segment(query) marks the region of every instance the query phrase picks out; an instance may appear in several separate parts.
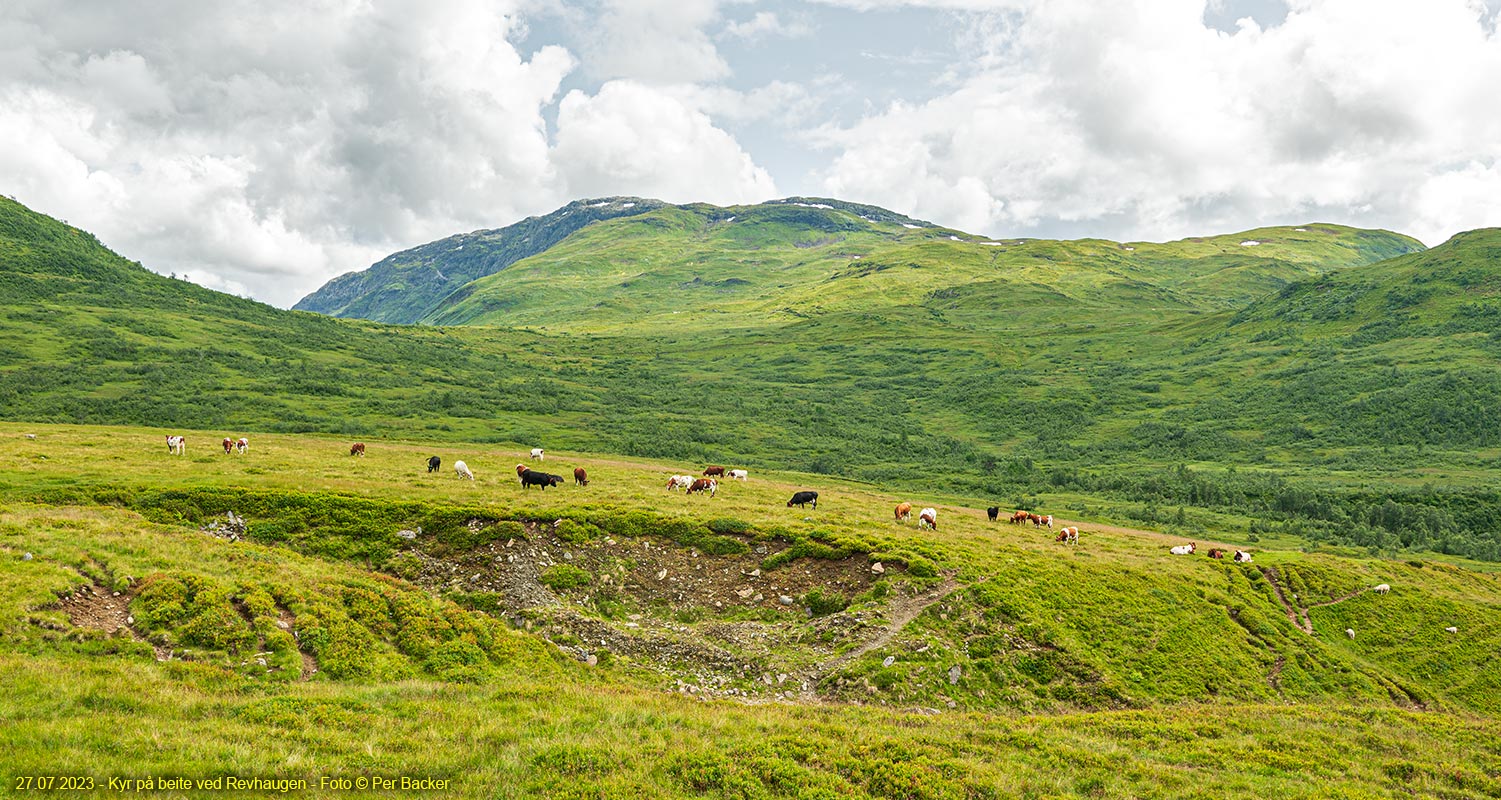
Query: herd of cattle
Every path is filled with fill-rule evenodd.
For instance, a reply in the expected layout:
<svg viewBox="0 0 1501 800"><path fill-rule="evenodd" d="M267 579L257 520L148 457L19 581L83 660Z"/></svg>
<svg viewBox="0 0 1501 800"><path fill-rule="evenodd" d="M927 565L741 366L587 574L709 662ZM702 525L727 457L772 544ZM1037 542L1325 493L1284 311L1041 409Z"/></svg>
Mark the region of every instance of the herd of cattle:
<svg viewBox="0 0 1501 800"><path fill-rule="evenodd" d="M720 479L748 481L748 470L708 466L701 477L690 475L672 475L666 485L666 490L684 489L687 495L706 493L712 498L717 495ZM561 485L566 481L563 476L532 469L526 465L518 463L515 468L523 489L534 486L544 489ZM1054 517L1018 509L1008 518L1011 524L1031 524L1035 527L1047 527L1050 533L1054 528ZM785 505L817 509L818 491L797 491ZM927 506L918 512L918 528L937 530L937 509ZM224 453L248 453L249 439L224 437L222 443ZM1079 528L1068 525L1058 530L1054 541L1065 544L1079 544ZM185 455L185 437L181 435L166 435L169 454ZM908 502L902 502L895 507L895 522L910 521L913 506ZM454 465L456 476L461 479L475 480L475 474L463 460L455 460ZM576 467L573 472L575 486L586 487L590 482L583 467ZM1176 555L1189 555L1196 552L1196 542L1171 548L1170 553ZM442 464L442 458L434 454L427 460L427 472L438 472ZM1232 558L1236 563L1248 563L1253 559L1249 552L1234 550ZM365 456L366 446L363 442L354 442L349 449L350 456ZM532 448L529 457L537 461L545 461L544 448ZM999 520L1000 506L986 508L988 519L992 522ZM1227 550L1212 548L1208 552L1209 558L1222 559L1227 555Z"/></svg>

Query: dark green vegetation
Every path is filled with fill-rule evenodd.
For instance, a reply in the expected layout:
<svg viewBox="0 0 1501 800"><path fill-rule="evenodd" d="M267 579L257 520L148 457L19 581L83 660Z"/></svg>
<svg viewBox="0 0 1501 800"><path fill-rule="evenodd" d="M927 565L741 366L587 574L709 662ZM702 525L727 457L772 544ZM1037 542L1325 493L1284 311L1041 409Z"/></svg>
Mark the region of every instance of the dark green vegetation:
<svg viewBox="0 0 1501 800"><path fill-rule="evenodd" d="M1079 514L1193 530L1210 524L1252 535L1354 544L1380 554L1410 549L1501 559L1496 472L1501 452L1495 340L1497 231L1476 231L1425 253L1410 238L1318 224L1161 244L1008 240L999 245L862 206L806 199L751 207L666 207L587 225L555 245L459 289L434 315L447 320L524 326L394 327L279 311L152 275L100 248L92 237L9 202L0 203L0 275L13 302L0 304L0 416L10 419L271 431L325 431L361 438L398 436L571 447L693 462L727 462L983 496L1007 506L1065 502Z"/></svg>

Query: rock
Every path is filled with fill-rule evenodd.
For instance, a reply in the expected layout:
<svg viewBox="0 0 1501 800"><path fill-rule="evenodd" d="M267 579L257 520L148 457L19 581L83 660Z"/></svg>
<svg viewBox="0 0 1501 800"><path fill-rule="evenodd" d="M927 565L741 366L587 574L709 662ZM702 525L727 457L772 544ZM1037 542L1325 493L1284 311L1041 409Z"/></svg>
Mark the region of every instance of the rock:
<svg viewBox="0 0 1501 800"><path fill-rule="evenodd" d="M749 588L745 588L737 591L736 594L739 597L743 599L748 599L754 594L754 590Z"/></svg>
<svg viewBox="0 0 1501 800"><path fill-rule="evenodd" d="M592 667L598 665L598 655L590 653L586 658L586 664Z"/></svg>
<svg viewBox="0 0 1501 800"><path fill-rule="evenodd" d="M746 574L750 577L758 577L762 574L760 569L757 568Z"/></svg>
<svg viewBox="0 0 1501 800"><path fill-rule="evenodd" d="M782 595L777 599L781 604L785 606L789 606L793 605L795 601L793 597L786 595Z"/></svg>
<svg viewBox="0 0 1501 800"><path fill-rule="evenodd" d="M1348 638L1353 640L1355 637L1355 633L1353 629L1346 628L1345 632Z"/></svg>
<svg viewBox="0 0 1501 800"><path fill-rule="evenodd" d="M127 617L127 621L126 619L127 624L134 624L134 619L133 615Z"/></svg>
<svg viewBox="0 0 1501 800"><path fill-rule="evenodd" d="M884 574L886 570L882 562L879 561L872 564L871 568L871 572L875 574Z"/></svg>
<svg viewBox="0 0 1501 800"><path fill-rule="evenodd" d="M887 656L882 663L883 667L889 667L893 665L896 660L894 656Z"/></svg>
<svg viewBox="0 0 1501 800"><path fill-rule="evenodd" d="M951 667L948 672L948 678L950 685L957 684L962 674L962 670L961 666L956 664Z"/></svg>
<svg viewBox="0 0 1501 800"><path fill-rule="evenodd" d="M26 552L21 559L24 561L31 561L34 557L32 553Z"/></svg>
<svg viewBox="0 0 1501 800"><path fill-rule="evenodd" d="M404 529L395 533L397 537L409 540L415 539L417 536L416 530Z"/></svg>
<svg viewBox="0 0 1501 800"><path fill-rule="evenodd" d="M656 579L660 581L666 579L668 573L666 567L656 573Z"/></svg>
<svg viewBox="0 0 1501 800"><path fill-rule="evenodd" d="M282 620L277 620L276 624L280 629L286 630L290 628L290 625L286 622Z"/></svg>
<svg viewBox="0 0 1501 800"><path fill-rule="evenodd" d="M949 700L947 703L947 707L951 709L956 708L957 704L954 700Z"/></svg>
<svg viewBox="0 0 1501 800"><path fill-rule="evenodd" d="M763 545L757 545L754 549L756 553L760 555L764 555L768 552L767 548Z"/></svg>

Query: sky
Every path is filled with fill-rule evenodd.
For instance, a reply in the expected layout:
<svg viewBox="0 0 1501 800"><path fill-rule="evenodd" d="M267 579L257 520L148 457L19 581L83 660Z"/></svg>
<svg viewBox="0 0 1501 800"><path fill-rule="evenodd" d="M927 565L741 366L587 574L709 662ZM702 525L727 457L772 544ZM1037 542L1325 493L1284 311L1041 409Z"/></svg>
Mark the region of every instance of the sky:
<svg viewBox="0 0 1501 800"><path fill-rule="evenodd" d="M807 194L868 203L980 235L1153 241L1315 221L1397 230L1435 246L1459 231L1501 224L1501 0L500 0L68 0L0 0L0 193L93 233L118 253L158 271L286 308L336 275L364 268L393 252L461 232L504 226L581 198L620 195L725 205Z"/></svg>

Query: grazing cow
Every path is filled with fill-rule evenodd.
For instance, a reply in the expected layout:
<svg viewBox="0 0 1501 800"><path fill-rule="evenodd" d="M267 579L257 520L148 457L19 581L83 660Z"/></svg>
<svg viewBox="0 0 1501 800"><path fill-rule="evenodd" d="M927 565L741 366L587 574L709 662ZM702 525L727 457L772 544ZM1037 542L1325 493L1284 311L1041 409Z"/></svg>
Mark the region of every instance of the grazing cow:
<svg viewBox="0 0 1501 800"><path fill-rule="evenodd" d="M730 479L736 479L744 481L748 480L748 474L747 470L741 469L732 469L727 472L727 477Z"/></svg>
<svg viewBox="0 0 1501 800"><path fill-rule="evenodd" d="M1208 557L1215 559L1223 559L1226 551L1219 548L1211 548L1208 552Z"/></svg>
<svg viewBox="0 0 1501 800"><path fill-rule="evenodd" d="M725 468L721 466L708 466L703 472L704 477L723 477L725 474Z"/></svg>
<svg viewBox="0 0 1501 800"><path fill-rule="evenodd" d="M904 502L897 505L895 509L895 520L898 522L905 520L910 519L912 506L909 502Z"/></svg>
<svg viewBox="0 0 1501 800"><path fill-rule="evenodd" d="M1066 544L1078 544L1079 536L1079 532L1077 527L1072 526L1061 528L1054 541L1062 542Z"/></svg>
<svg viewBox="0 0 1501 800"><path fill-rule="evenodd" d="M994 522L998 519L999 511L999 506L995 507L990 507L986 509L987 514L989 521Z"/></svg>
<svg viewBox="0 0 1501 800"><path fill-rule="evenodd" d="M1345 632L1348 638L1353 640L1355 637L1355 632L1353 629L1347 628Z"/></svg>
<svg viewBox="0 0 1501 800"><path fill-rule="evenodd" d="M430 474L439 470L442 462L441 457L434 455L429 458L427 462L427 470Z"/></svg>
<svg viewBox="0 0 1501 800"><path fill-rule="evenodd" d="M350 446L350 456L364 456L366 447L363 442L356 442Z"/></svg>
<svg viewBox="0 0 1501 800"><path fill-rule="evenodd" d="M712 499L717 493L717 488L718 482L711 478L699 478L692 481L685 493L689 494L699 493L707 491L710 495Z"/></svg>
<svg viewBox="0 0 1501 800"><path fill-rule="evenodd" d="M248 452L248 438L242 437L235 441L234 445L237 453L242 454Z"/></svg>
<svg viewBox="0 0 1501 800"><path fill-rule="evenodd" d="M530 486L538 486L544 489L550 486L555 487L562 484L564 479L560 476L529 469L520 473L521 486L524 489Z"/></svg>
<svg viewBox="0 0 1501 800"><path fill-rule="evenodd" d="M818 492L814 491L800 491L795 493L787 503L787 508L796 505L805 509L807 504L811 504L815 510L817 506Z"/></svg>
<svg viewBox="0 0 1501 800"><path fill-rule="evenodd" d="M1181 545L1170 548L1170 553L1174 555L1184 555L1193 554L1196 550L1196 543L1191 543L1188 545ZM1239 559L1237 556L1237 562Z"/></svg>
<svg viewBox="0 0 1501 800"><path fill-rule="evenodd" d="M180 435L166 435L166 441L170 454L179 455L185 455L185 437Z"/></svg>
<svg viewBox="0 0 1501 800"><path fill-rule="evenodd" d="M1374 591L1380 594L1387 594L1390 590L1390 586L1384 583L1373 587L1373 591Z"/></svg>
<svg viewBox="0 0 1501 800"><path fill-rule="evenodd" d="M544 448L533 448L530 452L530 458L537 460L544 460Z"/></svg>
<svg viewBox="0 0 1501 800"><path fill-rule="evenodd" d="M688 475L675 475L670 477L666 487L670 491L680 488L686 489L694 483L695 477Z"/></svg>
<svg viewBox="0 0 1501 800"><path fill-rule="evenodd" d="M234 445L234 441L228 437L222 439L222 446L225 454L231 454Z"/></svg>
<svg viewBox="0 0 1501 800"><path fill-rule="evenodd" d="M1022 510L1018 510L1011 516L1010 521L1013 524L1020 524L1029 520L1031 516L1029 512Z"/></svg>
<svg viewBox="0 0 1501 800"><path fill-rule="evenodd" d="M1252 555L1249 553L1244 551L1236 550L1233 557L1234 562L1239 563L1250 563L1252 560Z"/></svg>
<svg viewBox="0 0 1501 800"><path fill-rule="evenodd" d="M936 530L936 517L937 513L936 509L930 507L922 509L919 513L918 527Z"/></svg>
<svg viewBox="0 0 1501 800"><path fill-rule="evenodd" d="M1053 515L1045 515L1042 519L1042 524L1045 524L1051 531L1053 528Z"/></svg>
<svg viewBox="0 0 1501 800"><path fill-rule="evenodd" d="M457 477L463 479L475 480L475 476L464 461L458 459L454 465Z"/></svg>
<svg viewBox="0 0 1501 800"><path fill-rule="evenodd" d="M1453 634L1458 632L1457 626L1450 626L1443 629L1447 632Z"/></svg>
<svg viewBox="0 0 1501 800"><path fill-rule="evenodd" d="M588 480L586 471L581 467L577 467L573 470L576 486L587 486L589 481Z"/></svg>

